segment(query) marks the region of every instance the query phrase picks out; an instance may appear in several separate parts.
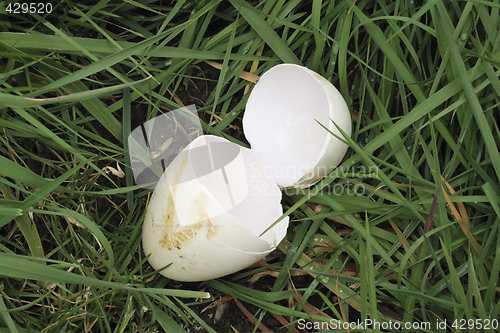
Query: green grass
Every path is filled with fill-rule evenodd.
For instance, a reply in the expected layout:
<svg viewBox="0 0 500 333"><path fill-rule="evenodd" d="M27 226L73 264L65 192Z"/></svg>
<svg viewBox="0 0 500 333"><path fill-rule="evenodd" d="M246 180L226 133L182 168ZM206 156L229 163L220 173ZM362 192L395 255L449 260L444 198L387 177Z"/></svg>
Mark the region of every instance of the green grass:
<svg viewBox="0 0 500 333"><path fill-rule="evenodd" d="M254 331L277 315L298 325L299 320L325 322L332 319L350 322L367 319L405 323L430 322L431 329L397 329L402 332L477 332L472 325L500 318L500 110L500 1L294 1L290 0L242 1L178 1L170 4L147 1L55 1L52 14L7 14L8 1L0 2L0 332L157 332L233 331L228 324L223 329L198 311L226 294L238 298L258 318ZM351 147L338 169L312 189L284 193L284 211L292 219L287 235L269 266L256 267L197 286L169 280L151 269L142 251L140 231L150 192L133 184L125 139L135 126L165 111L196 102L205 133L222 136L246 146L240 127L249 83L239 76L245 71L258 75L283 62L302 64L326 77L339 89L353 113L353 136L341 138ZM122 179L102 169L119 165L128 175ZM276 272L264 279L264 286L247 282L256 274L264 274ZM204 63L205 59L218 62L229 70L218 72ZM435 327L437 321L447 320L447 329ZM353 196L352 188L365 189Z"/></svg>

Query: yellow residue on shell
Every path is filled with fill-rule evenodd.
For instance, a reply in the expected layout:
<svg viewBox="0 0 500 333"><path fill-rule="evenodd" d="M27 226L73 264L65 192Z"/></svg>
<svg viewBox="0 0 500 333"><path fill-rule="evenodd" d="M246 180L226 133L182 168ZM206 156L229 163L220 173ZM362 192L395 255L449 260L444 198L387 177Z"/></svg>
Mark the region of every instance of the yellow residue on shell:
<svg viewBox="0 0 500 333"><path fill-rule="evenodd" d="M195 224L195 228L200 229L203 227L207 227L207 240L212 239L217 233L217 227L212 225L210 218L206 209L210 203L211 199L205 192L199 192L196 196L191 203L191 207L193 207L190 213L189 219L193 221L201 221Z"/></svg>
<svg viewBox="0 0 500 333"><path fill-rule="evenodd" d="M163 231L162 237L159 241L160 245L167 248L169 250L177 249L180 250L182 246L187 244L194 240L197 235L203 228L207 229L206 239L209 240L213 238L217 233L217 226L212 225L211 221L208 219L191 225L187 227L182 227L178 226L174 227L166 227Z"/></svg>
<svg viewBox="0 0 500 333"><path fill-rule="evenodd" d="M207 232L206 236L207 240L212 239L217 233L217 226L212 225L210 218L206 209L210 203L210 198L205 192L201 191L197 194L190 204L191 209L188 218L194 223L183 227L178 224L175 220L176 215L175 204L178 187L173 186L167 200L166 214L164 217L162 236L159 242L162 247L165 247L169 250L177 249L180 250L182 246L189 243L194 240L202 228L206 228ZM180 175L177 175L175 181L179 182ZM184 164L187 160L187 159L182 162Z"/></svg>
<svg viewBox="0 0 500 333"><path fill-rule="evenodd" d="M176 229L169 228L165 228L163 232L163 237L159 241L160 245L167 248L169 250L177 249L180 250L182 245L187 241L194 238L197 233L195 228L189 228L183 227L185 228L174 228Z"/></svg>

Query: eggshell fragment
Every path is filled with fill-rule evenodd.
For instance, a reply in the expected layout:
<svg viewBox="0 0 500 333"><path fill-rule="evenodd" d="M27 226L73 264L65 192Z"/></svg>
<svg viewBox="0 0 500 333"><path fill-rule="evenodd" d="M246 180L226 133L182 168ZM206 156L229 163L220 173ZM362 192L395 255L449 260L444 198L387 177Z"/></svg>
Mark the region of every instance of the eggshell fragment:
<svg viewBox="0 0 500 333"><path fill-rule="evenodd" d="M262 161L257 153L218 137L207 135L196 139L177 156L162 175L150 201L146 214L143 229L143 246L153 268L160 269L172 264L159 272L169 278L182 281L201 281L215 278L236 272L249 266L273 251L286 234L288 223L288 216L259 238L259 236L284 213L281 206L281 193L275 182L266 171Z"/></svg>
<svg viewBox="0 0 500 333"><path fill-rule="evenodd" d="M252 149L260 153L270 174L282 188L306 188L318 182L329 174L341 161L346 152L348 146L319 125L318 122L340 137L343 137L331 121L332 120L350 136L352 128L350 112L342 96L332 84L320 75L304 67L292 64L281 64L272 68L262 75L250 94L243 119L244 134L250 143Z"/></svg>

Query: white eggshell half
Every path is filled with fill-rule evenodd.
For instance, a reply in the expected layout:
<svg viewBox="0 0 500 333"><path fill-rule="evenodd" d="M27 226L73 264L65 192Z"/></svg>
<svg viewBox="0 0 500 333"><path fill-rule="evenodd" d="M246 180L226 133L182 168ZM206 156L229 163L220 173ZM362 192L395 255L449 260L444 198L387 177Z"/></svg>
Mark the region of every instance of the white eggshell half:
<svg viewBox="0 0 500 333"><path fill-rule="evenodd" d="M353 129L349 110L342 96L332 84L320 75L304 67L293 64L281 64L272 68L262 75L250 94L243 117L243 125L244 133L252 149L260 153L269 172L281 188L306 188L318 182L329 174L341 161L348 147L318 124L318 122L340 137L342 136L330 119L331 119L350 136Z"/></svg>
<svg viewBox="0 0 500 333"><path fill-rule="evenodd" d="M268 175L258 154L219 137L207 135L196 139L178 155L168 167L160 179L147 208L143 229L143 247L153 268L159 269L172 264L160 273L169 278L182 281L201 281L219 277L236 272L249 266L273 251L286 234L288 223L288 216L261 237L258 237L283 214L281 203L281 193L273 179Z"/></svg>

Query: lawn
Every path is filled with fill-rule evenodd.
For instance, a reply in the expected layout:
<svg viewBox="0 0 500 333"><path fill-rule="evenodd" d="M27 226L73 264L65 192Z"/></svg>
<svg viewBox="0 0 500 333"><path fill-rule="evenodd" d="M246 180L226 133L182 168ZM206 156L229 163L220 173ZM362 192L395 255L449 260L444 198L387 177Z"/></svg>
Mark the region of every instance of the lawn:
<svg viewBox="0 0 500 333"><path fill-rule="evenodd" d="M32 2L0 1L0 332L329 332L498 332L500 325L500 1L341 0L177 1L128 0L74 1ZM186 283L168 279L149 265L141 244L142 223L152 192L134 183L127 138L134 128L165 112L195 104L204 131L249 148L241 126L248 96L259 76L280 63L300 64L320 74L338 88L352 113L353 129L352 137L342 137L350 147L338 168L311 189L283 191L283 213L291 219L286 237L269 257L240 272L201 283Z"/></svg>

